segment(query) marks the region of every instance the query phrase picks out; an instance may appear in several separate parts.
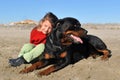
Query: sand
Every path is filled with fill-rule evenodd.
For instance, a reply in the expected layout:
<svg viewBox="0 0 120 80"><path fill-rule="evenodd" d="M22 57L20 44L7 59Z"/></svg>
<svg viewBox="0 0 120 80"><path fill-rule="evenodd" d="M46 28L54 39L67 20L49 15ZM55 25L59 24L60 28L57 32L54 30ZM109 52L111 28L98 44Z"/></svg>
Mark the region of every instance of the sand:
<svg viewBox="0 0 120 80"><path fill-rule="evenodd" d="M24 64L18 67L11 67L8 63L8 59L11 58L16 58L20 50L23 45L24 44L29 42L29 34L31 30L31 28L20 28L14 27L0 27L0 80L119 80L120 74L120 51L119 53L120 47L120 29L112 27L113 28L105 28L102 26L104 28L89 28L87 27L88 32L90 32L87 34L93 34L100 37L106 44L108 47L112 52L112 57L107 61L102 61L99 56L97 59L90 58L86 59L84 59L72 65L69 65L62 69L47 76L39 76L39 78L36 74L41 70L36 70L32 72L25 74L19 74L19 71L25 67L28 66L32 65L30 64ZM118 27L120 27L119 25Z"/></svg>

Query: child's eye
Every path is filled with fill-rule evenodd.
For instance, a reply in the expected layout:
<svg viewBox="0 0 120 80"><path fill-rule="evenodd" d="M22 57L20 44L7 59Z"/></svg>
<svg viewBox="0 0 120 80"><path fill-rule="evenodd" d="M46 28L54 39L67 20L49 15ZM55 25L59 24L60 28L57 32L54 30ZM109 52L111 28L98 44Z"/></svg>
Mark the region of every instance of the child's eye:
<svg viewBox="0 0 120 80"><path fill-rule="evenodd" d="M46 27L47 27L47 25L43 25Z"/></svg>

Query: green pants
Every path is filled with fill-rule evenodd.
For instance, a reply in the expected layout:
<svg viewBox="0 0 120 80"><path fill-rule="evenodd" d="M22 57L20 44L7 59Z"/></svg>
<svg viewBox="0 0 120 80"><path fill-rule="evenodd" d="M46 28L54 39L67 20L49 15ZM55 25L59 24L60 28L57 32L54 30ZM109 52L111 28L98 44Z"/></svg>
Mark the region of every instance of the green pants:
<svg viewBox="0 0 120 80"><path fill-rule="evenodd" d="M22 47L20 52L18 56L19 57L23 56L24 59L28 62L30 62L40 56L44 50L45 46L45 44L42 44L42 43L36 46L34 44L28 43L29 44L24 44L24 46Z"/></svg>

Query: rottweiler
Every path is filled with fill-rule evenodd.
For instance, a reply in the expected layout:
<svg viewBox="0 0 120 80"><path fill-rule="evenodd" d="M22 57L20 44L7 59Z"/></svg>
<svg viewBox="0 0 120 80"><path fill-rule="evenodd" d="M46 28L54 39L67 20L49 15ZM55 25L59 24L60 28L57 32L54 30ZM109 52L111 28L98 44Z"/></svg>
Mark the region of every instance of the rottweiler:
<svg viewBox="0 0 120 80"><path fill-rule="evenodd" d="M31 66L20 71L20 73L27 73L32 71L36 69L40 69L49 65L51 65L51 66L44 70L39 72L38 75L47 75L53 72L58 71L58 70L63 68L69 64L74 63L84 58L86 58L92 55L92 56L97 57L93 55L103 55L103 59L107 59L109 57L110 53L110 52L107 48L103 41L99 38L95 36L91 35L87 35L87 29L86 31L83 27L82 29L80 22L76 19L71 17L67 17L62 19L61 19L57 21L56 26L51 33L47 38L47 40L45 45L45 49L42 55L44 56L43 59L41 59L38 61L32 64Z"/></svg>

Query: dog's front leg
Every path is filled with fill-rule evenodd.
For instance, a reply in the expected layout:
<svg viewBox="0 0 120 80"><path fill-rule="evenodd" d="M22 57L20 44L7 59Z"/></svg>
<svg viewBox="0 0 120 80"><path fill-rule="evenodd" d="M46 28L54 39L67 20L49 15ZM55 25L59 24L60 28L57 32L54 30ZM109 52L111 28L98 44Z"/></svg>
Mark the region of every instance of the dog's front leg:
<svg viewBox="0 0 120 80"><path fill-rule="evenodd" d="M67 57L59 59L57 63L52 66L51 66L48 68L38 73L38 75L47 75L51 73L59 70L63 68L69 64L70 63L70 59L67 55Z"/></svg>
<svg viewBox="0 0 120 80"><path fill-rule="evenodd" d="M35 63L31 65L31 66L20 71L19 73L26 73L34 71L36 69L37 69L47 66L48 62L49 61L39 61Z"/></svg>

